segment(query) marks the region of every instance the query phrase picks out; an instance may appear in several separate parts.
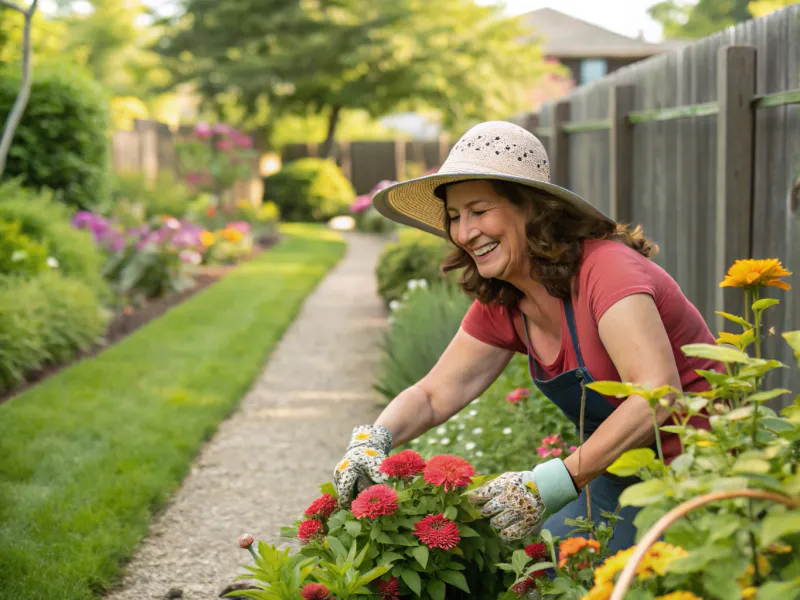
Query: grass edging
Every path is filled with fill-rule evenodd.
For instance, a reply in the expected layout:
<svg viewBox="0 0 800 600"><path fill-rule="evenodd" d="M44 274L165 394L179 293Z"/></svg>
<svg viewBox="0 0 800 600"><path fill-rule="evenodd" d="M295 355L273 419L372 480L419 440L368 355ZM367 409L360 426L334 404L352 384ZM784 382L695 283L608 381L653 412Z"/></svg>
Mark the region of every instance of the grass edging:
<svg viewBox="0 0 800 600"><path fill-rule="evenodd" d="M281 228L286 237L278 246L250 262L241 265L217 283L142 328L98 356L77 364L0 405L0 598L19 600L49 598L91 599L117 579L121 564L131 556L154 514L179 485L201 445L232 410L260 372L267 357L295 317L306 296L342 257L346 246L338 234L317 226L284 224Z"/></svg>

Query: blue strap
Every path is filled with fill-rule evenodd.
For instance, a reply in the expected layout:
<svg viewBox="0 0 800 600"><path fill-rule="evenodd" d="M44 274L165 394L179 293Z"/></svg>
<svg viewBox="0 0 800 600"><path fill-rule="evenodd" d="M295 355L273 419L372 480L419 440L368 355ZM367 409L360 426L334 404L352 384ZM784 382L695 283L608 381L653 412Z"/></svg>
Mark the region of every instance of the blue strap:
<svg viewBox="0 0 800 600"><path fill-rule="evenodd" d="M585 369L579 344L577 330L572 303L570 298L563 301L564 309L571 341L579 367ZM529 365L533 370L536 377L541 378L538 372L537 365L537 361L533 360L531 352L532 348L529 337L528 330L528 322L525 314L520 310L522 316L524 333L527 346Z"/></svg>

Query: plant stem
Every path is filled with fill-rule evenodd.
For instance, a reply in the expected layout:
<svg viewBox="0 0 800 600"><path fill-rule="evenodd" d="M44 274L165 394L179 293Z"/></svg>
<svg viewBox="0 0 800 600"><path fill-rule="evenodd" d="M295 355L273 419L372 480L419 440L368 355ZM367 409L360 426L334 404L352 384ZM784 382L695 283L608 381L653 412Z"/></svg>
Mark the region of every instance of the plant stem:
<svg viewBox="0 0 800 600"><path fill-rule="evenodd" d="M663 465L664 460L661 442L659 428L656 416L656 410L654 406L652 410L656 442L658 454L660 460Z"/></svg>
<svg viewBox="0 0 800 600"><path fill-rule="evenodd" d="M755 355L757 359L761 359L760 334L761 310L754 310L754 323L755 333L754 337L755 343ZM758 445L756 438L757 434L758 416L758 405L754 403L753 406L752 429L752 438L753 444L757 449ZM759 299L759 290L757 287L754 291L753 298L754 302ZM759 377L755 377L755 389L757 392L760 382Z"/></svg>
<svg viewBox="0 0 800 600"><path fill-rule="evenodd" d="M754 586L756 587L760 586L761 581L758 567L757 554L757 548L754 534L751 529L749 532L749 538L752 556L752 562L754 570ZM748 517L751 523L754 522L753 511L753 498L748 498Z"/></svg>

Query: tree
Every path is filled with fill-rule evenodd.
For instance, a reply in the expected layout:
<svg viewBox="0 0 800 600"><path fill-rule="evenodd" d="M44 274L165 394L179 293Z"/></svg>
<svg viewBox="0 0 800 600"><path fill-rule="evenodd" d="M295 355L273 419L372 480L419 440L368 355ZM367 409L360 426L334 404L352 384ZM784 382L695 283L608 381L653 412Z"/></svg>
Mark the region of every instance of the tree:
<svg viewBox="0 0 800 600"><path fill-rule="evenodd" d="M31 91L32 78L31 53L31 24L38 5L38 0L33 0L28 8L24 8L8 0L0 0L0 7L21 13L24 17L24 24L22 44L21 68L22 74L20 84L20 89L13 106L7 117L0 140L0 178L4 172L7 158L14 135L25 110Z"/></svg>
<svg viewBox="0 0 800 600"><path fill-rule="evenodd" d="M699 0L694 2L683 0L664 0L648 8L648 14L655 20L662 24L664 36L668 38L677 38L694 39L708 36L716 32L755 17L760 17L780 8L796 3L796 0Z"/></svg>
<svg viewBox="0 0 800 600"><path fill-rule="evenodd" d="M159 49L170 62L176 81L192 81L209 104L232 95L248 115L268 104L271 118L287 113L325 113L328 123L323 155L329 154L343 109L362 109L374 118L397 109L437 108L446 127L462 126L475 120L505 117L525 108L525 94L545 68L539 48L521 39L525 33L516 19L502 18L497 7L478 6L471 0L454 0L444 3L410 0L377 3L372 0L321 0L304 2L280 0L241 0L234 3L220 3L213 0L188 0L186 12L171 22L173 30L160 41Z"/></svg>

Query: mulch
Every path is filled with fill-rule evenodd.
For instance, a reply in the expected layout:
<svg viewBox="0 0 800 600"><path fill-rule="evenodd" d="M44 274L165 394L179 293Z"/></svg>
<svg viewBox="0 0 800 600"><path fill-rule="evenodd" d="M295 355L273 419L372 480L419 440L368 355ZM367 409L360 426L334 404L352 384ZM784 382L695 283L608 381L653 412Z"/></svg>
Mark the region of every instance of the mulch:
<svg viewBox="0 0 800 600"><path fill-rule="evenodd" d="M10 390L0 392L0 404L58 373L64 369L82 360L94 357L123 339L141 327L165 313L221 279L239 264L253 259L276 244L280 238L274 237L267 239L263 239L253 246L253 250L236 264L202 266L192 277L195 285L190 288L149 301L135 308L129 307L118 312L111 320L103 337L104 342L79 353L70 360L62 363L48 365L29 374L24 383Z"/></svg>

